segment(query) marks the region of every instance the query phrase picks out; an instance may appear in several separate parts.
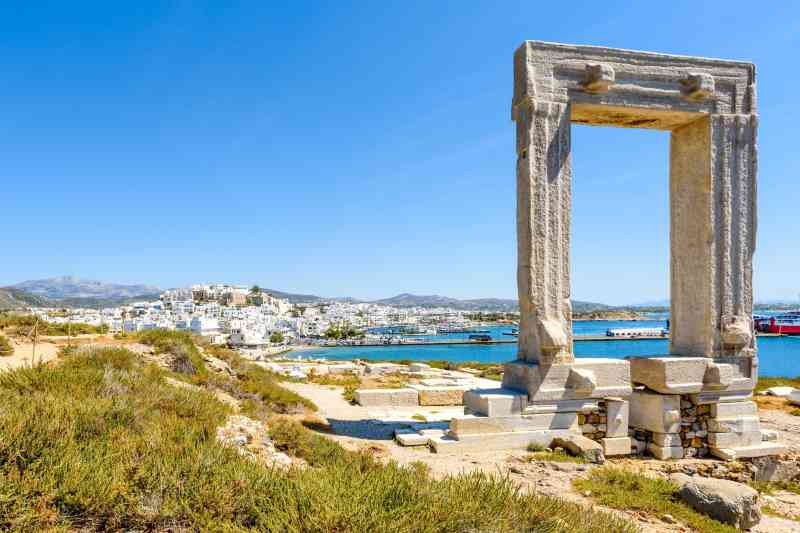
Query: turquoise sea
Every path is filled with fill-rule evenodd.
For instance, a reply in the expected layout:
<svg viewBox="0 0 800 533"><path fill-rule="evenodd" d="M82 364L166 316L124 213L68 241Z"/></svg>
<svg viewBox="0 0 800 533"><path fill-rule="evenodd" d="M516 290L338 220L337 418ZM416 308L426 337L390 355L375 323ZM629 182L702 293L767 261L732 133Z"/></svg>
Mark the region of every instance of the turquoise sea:
<svg viewBox="0 0 800 533"><path fill-rule="evenodd" d="M398 345L374 347L336 347L315 349L301 352L304 358L350 359L383 360L444 360L454 362L474 361L479 362L505 362L516 358L516 343L483 345L478 344L462 345ZM760 374L764 376L800 376L800 337L761 337L757 340ZM668 341L664 339L649 339L645 340L577 341L573 346L577 357L623 358L627 356L659 356L668 354ZM660 327L664 325L664 321L613 322L603 321L574 322L574 335L604 335L607 328ZM491 337L498 339L513 339L502 334L511 331L509 327L489 327ZM464 338L468 335L457 335L437 336L433 338Z"/></svg>

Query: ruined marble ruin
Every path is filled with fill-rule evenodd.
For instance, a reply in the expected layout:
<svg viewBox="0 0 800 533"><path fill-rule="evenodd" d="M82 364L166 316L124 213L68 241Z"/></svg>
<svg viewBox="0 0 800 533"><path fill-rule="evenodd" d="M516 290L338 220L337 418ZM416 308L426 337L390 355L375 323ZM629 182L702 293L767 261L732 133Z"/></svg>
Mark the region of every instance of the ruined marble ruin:
<svg viewBox="0 0 800 533"><path fill-rule="evenodd" d="M518 285L521 316L518 359L505 365L502 389L469 391L463 398L469 414L452 420L448 434L431 442L436 451L485 450L528 446L531 441L547 446L556 438L568 439L586 448L601 447L605 455L624 455L645 447L657 458L712 455L725 459L761 456L785 451L767 431L762 434L752 393L757 377L758 361L752 323L752 262L756 232L756 112L755 67L751 63L529 41L516 50L512 116L517 128L517 185ZM621 359L575 359L573 352L570 294L571 169L570 124L670 130L671 357Z"/></svg>

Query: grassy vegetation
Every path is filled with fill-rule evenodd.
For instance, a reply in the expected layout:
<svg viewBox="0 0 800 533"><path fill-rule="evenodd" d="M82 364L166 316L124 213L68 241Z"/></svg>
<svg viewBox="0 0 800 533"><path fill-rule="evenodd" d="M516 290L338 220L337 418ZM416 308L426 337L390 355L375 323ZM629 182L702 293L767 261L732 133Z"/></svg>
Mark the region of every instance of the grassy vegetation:
<svg viewBox="0 0 800 533"><path fill-rule="evenodd" d="M6 337L0 334L0 357L3 357L12 355L14 351L10 343Z"/></svg>
<svg viewBox="0 0 800 533"><path fill-rule="evenodd" d="M90 334L104 334L108 332L108 326L104 325L100 326L95 326L83 323L53 323L42 320L33 315L29 315L12 313L2 313L0 316L0 331L15 335L32 335L35 326L38 335L45 336L60 336Z"/></svg>
<svg viewBox="0 0 800 533"><path fill-rule="evenodd" d="M800 495L800 482L788 481L777 482L753 481L749 484L761 493L768 494L772 494L778 491L785 491L794 493Z"/></svg>
<svg viewBox="0 0 800 533"><path fill-rule="evenodd" d="M577 479L572 482L578 490L590 492L591 497L603 505L617 509L640 511L659 517L668 514L700 533L735 533L739 530L731 526L721 523L693 510L692 508L677 499L678 486L662 478L650 478L638 473L610 467L594 469L587 479Z"/></svg>
<svg viewBox="0 0 800 533"><path fill-rule="evenodd" d="M795 521L800 521L800 514L785 514L778 511L772 508L768 505L764 505L762 508L762 512L765 514L775 516L777 517Z"/></svg>
<svg viewBox="0 0 800 533"><path fill-rule="evenodd" d="M122 349L106 349L67 355L60 364L22 369L0 374L0 506L0 530L122 530L281 531L304 532L318 531L447 532L470 531L517 532L633 532L635 528L618 518L556 499L521 493L511 481L478 473L433 481L425 468L381 464L368 454L351 452L287 419L270 418L271 436L279 448L306 460L309 467L287 471L266 468L217 443L215 432L230 410L207 392L173 387L163 381L168 372L142 362L139 357ZM169 351L170 341L148 338ZM238 366L237 371L247 383L249 369Z"/></svg>
<svg viewBox="0 0 800 533"><path fill-rule="evenodd" d="M194 381L201 382L207 378L208 374L202 355L195 344L192 337L188 332L184 332L156 329L136 333L131 335L132 339L151 346L155 349L157 353L168 354L171 360L170 365L174 372L192 377Z"/></svg>
<svg viewBox="0 0 800 533"><path fill-rule="evenodd" d="M441 360L427 360L423 361L413 360L388 360L385 362L392 362L400 364L409 365L413 363L422 363L427 364L433 368L445 370L454 370L471 369L480 371L476 376L488 379L492 379L500 381L502 378L503 365L495 363L482 363L474 361L458 362L453 362Z"/></svg>
<svg viewBox="0 0 800 533"><path fill-rule="evenodd" d="M279 385L283 377L245 360L234 351L221 346L206 344L202 348L208 354L223 360L228 363L235 374L237 379L229 379L223 376L213 376L214 384L229 393L242 402L242 411L249 416L263 419L269 412L286 413L300 413L306 411L316 411L317 407L314 403L302 396Z"/></svg>
<svg viewBox="0 0 800 533"><path fill-rule="evenodd" d="M571 455L560 449L552 450L538 443L531 443L526 447L529 453L526 457L526 461L542 461L565 462L580 464L587 464L588 462L584 458Z"/></svg>

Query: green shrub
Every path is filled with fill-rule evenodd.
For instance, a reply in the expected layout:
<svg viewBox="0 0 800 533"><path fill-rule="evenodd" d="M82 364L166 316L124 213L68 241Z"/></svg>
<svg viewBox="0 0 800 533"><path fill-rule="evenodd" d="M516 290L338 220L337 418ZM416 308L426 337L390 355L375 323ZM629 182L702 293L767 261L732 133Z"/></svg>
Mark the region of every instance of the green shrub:
<svg viewBox="0 0 800 533"><path fill-rule="evenodd" d="M195 381L202 383L209 376L202 355L196 346L190 333L159 329L136 332L132 337L140 342L151 346L159 353L168 354L170 358L170 368L177 373L194 376Z"/></svg>
<svg viewBox="0 0 800 533"><path fill-rule="evenodd" d="M283 413L300 413L306 410L316 411L317 407L312 401L294 392L283 387L278 383L285 378L247 361L233 350L217 345L205 344L203 348L205 352L227 362L236 374L238 379L234 380L229 389L224 385L219 386L234 396L243 401L242 409L245 414L251 415L256 418L262 418L270 412Z"/></svg>
<svg viewBox="0 0 800 533"><path fill-rule="evenodd" d="M279 447L306 460L309 467L287 471L266 468L217 443L216 429L230 412L209 393L170 386L163 379L166 372L121 349L106 349L71 354L58 365L20 369L0 374L0 508L0 530L26 531L119 530L160 531L170 530L217 531L459 532L464 531L581 533L634 532L634 527L618 518L554 498L523 494L511 481L478 473L434 480L418 465L404 468L394 464L383 465L365 453L353 453L289 420L271 420L271 435Z"/></svg>
<svg viewBox="0 0 800 533"><path fill-rule="evenodd" d="M0 334L0 357L3 357L13 355L14 350L10 343L6 337Z"/></svg>
<svg viewBox="0 0 800 533"><path fill-rule="evenodd" d="M0 315L0 331L7 330L15 334L24 335L30 335L33 331L35 326L38 335L45 336L60 336L90 334L104 334L108 332L108 325L95 326L83 323L53 323L42 320L33 315L27 315L8 313Z"/></svg>

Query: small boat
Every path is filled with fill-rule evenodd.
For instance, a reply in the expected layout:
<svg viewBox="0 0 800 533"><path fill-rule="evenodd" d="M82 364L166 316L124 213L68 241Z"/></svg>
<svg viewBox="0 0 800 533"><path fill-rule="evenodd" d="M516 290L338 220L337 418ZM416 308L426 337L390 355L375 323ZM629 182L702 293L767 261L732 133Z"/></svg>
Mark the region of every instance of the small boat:
<svg viewBox="0 0 800 533"><path fill-rule="evenodd" d="M503 335L518 337L519 333L518 329L512 329L512 331L510 332L504 332Z"/></svg>
<svg viewBox="0 0 800 533"><path fill-rule="evenodd" d="M795 311L771 317L759 317L753 321L757 330L762 332L781 335L800 335L800 311Z"/></svg>
<svg viewBox="0 0 800 533"><path fill-rule="evenodd" d="M481 342L488 342L492 341L492 337L490 335L482 334L473 334L468 337L470 341Z"/></svg>

